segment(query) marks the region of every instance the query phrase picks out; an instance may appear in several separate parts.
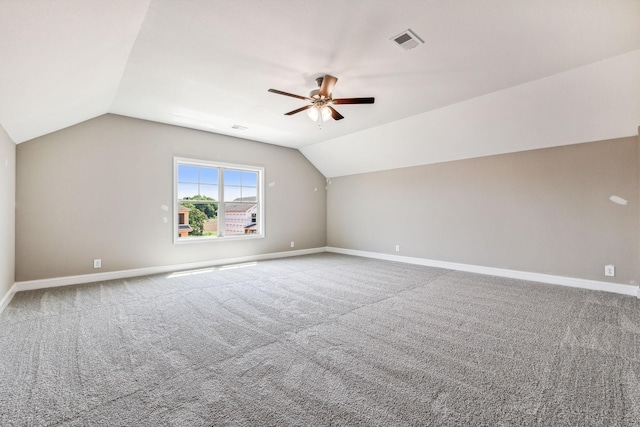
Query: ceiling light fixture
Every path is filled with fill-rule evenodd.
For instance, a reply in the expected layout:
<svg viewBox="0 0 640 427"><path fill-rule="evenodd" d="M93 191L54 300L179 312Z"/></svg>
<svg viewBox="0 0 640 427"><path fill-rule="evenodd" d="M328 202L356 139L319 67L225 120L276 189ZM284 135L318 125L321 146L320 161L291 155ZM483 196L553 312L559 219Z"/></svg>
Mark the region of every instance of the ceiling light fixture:
<svg viewBox="0 0 640 427"><path fill-rule="evenodd" d="M332 118L331 109L327 106L333 102L330 91L326 96L324 94L320 95L320 90L325 77L318 77L316 81L318 88L310 92L309 96L313 103L311 107L307 111L308 117L315 122L321 123L320 119L324 122Z"/></svg>
<svg viewBox="0 0 640 427"><path fill-rule="evenodd" d="M315 122L320 120L321 118L323 122L329 120L331 117L331 112L327 105L320 105L320 103L317 103L307 110L308 117Z"/></svg>
<svg viewBox="0 0 640 427"><path fill-rule="evenodd" d="M274 89L268 89L269 92L309 101L311 103L284 114L287 115L292 115L306 110L309 118L321 126L322 121L327 121L331 118L337 121L345 118L331 105L348 104L373 104L376 99L372 97L352 98L342 98L334 99L332 95L332 90L338 79L334 76L326 75L316 78L316 82L319 88L310 92L308 97L293 94Z"/></svg>

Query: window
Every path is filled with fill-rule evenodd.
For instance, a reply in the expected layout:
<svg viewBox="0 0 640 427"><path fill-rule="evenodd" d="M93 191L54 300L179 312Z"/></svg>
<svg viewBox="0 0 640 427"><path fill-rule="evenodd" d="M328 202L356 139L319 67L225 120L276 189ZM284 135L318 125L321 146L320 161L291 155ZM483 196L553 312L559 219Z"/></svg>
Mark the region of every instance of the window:
<svg viewBox="0 0 640 427"><path fill-rule="evenodd" d="M179 158L174 158L174 194L175 204L174 239L175 243L264 237L263 211L263 168L258 167Z"/></svg>

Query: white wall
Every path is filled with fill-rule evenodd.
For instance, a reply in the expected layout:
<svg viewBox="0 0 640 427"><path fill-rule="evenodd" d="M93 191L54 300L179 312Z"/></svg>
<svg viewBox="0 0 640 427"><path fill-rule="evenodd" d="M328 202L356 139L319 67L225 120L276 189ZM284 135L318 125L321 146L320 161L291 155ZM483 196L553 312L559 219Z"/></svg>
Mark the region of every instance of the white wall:
<svg viewBox="0 0 640 427"><path fill-rule="evenodd" d="M16 145L9 137L0 125L0 311L2 311L4 303L6 303L9 291L15 280L15 220L16 160Z"/></svg>
<svg viewBox="0 0 640 427"><path fill-rule="evenodd" d="M471 265L637 286L640 282L640 257L638 245L640 232L638 137L617 139L521 152L333 178L328 188L327 202L328 246L339 248ZM604 277L604 267L607 263L616 265L616 277ZM626 205L616 204L609 199L612 195L628 200ZM395 245L400 245L400 252L395 252Z"/></svg>
<svg viewBox="0 0 640 427"><path fill-rule="evenodd" d="M599 62L432 111L349 135L302 148L302 152L326 177L333 177L464 159L637 135L637 128L640 122L640 50Z"/></svg>
<svg viewBox="0 0 640 427"><path fill-rule="evenodd" d="M96 273L168 266L291 251L290 242L295 241L295 250L326 247L326 208L325 179L297 150L184 128L114 115L105 115L54 133L17 145L16 207L16 282ZM259 239L173 244L173 156L265 167L265 237ZM102 270L93 270L93 258L102 259Z"/></svg>

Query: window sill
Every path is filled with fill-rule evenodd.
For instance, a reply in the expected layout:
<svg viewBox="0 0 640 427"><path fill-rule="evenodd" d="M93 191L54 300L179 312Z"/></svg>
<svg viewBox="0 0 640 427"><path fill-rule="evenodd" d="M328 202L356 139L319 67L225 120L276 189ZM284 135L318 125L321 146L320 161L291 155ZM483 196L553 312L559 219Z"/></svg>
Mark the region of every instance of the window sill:
<svg viewBox="0 0 640 427"><path fill-rule="evenodd" d="M189 238L174 238L174 244L179 245L185 244L217 242L246 240L259 239L266 237L263 234L252 234L248 235L237 235L220 237L216 236L191 237Z"/></svg>

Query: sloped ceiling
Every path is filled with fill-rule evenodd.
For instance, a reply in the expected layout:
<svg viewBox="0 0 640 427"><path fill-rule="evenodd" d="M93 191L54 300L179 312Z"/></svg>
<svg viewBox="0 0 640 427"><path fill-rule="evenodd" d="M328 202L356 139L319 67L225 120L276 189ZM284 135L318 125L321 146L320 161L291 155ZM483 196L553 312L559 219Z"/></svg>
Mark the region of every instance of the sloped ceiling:
<svg viewBox="0 0 640 427"><path fill-rule="evenodd" d="M640 97L628 95L640 88L637 66L640 55L640 0L455 0L363 0L359 1L241 0L91 0L5 0L0 3L0 124L17 144L109 112L300 149L327 177L606 138L632 135L640 122ZM303 113L287 117L283 113L305 105L303 101L266 92L269 87L304 96L315 87L315 78L326 73L338 77L334 97L375 96L375 105L339 105L345 120L314 124ZM406 52L388 40L409 27L426 42ZM595 127L592 116L595 110L617 119ZM514 135L527 135L524 142L513 142ZM231 128L236 124L248 128L242 131Z"/></svg>

